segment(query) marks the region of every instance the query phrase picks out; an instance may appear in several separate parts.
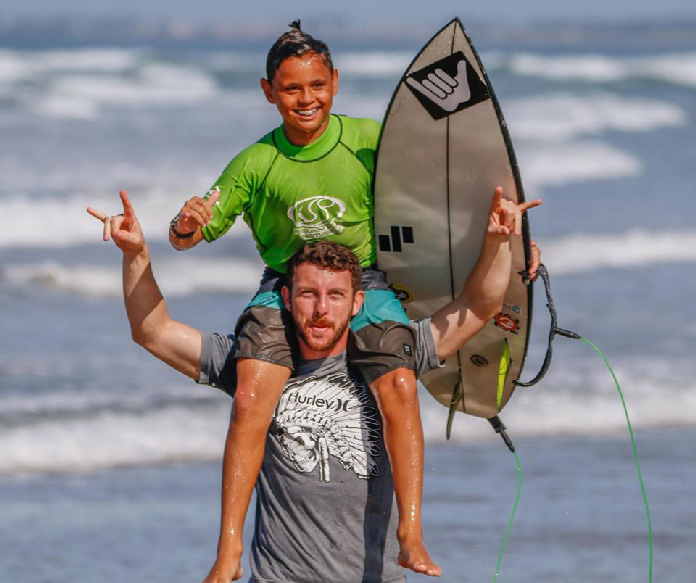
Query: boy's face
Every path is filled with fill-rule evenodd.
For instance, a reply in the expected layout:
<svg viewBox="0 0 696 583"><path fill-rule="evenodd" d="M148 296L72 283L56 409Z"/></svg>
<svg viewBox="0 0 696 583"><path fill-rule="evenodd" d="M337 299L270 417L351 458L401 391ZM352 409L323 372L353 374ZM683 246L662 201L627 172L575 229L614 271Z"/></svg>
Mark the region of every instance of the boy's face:
<svg viewBox="0 0 696 583"><path fill-rule="evenodd" d="M270 83L265 79L261 79L261 86L268 101L276 106L283 119L283 124L286 136L292 144L300 146L306 145L317 139L325 130L329 122L329 116L335 95L338 89L338 74L336 70L331 71L319 54L312 52L299 57L290 57L281 63Z"/></svg>

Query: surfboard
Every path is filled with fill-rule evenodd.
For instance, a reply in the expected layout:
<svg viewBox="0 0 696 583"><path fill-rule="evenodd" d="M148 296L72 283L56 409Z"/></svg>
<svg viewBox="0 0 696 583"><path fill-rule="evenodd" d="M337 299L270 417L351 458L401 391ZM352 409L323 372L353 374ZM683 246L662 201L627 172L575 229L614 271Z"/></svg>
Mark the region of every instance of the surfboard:
<svg viewBox="0 0 696 583"><path fill-rule="evenodd" d="M503 187L505 197L520 203L524 196L514 151L501 110L482 64L459 19L454 19L436 34L415 57L398 84L385 116L377 159L374 185L375 203L375 231L378 247L378 265L386 274L411 319L430 316L460 293L481 249L493 192L498 185ZM529 225L525 217L522 237L513 237L513 261L511 278L502 311L455 355L446 360L444 367L428 373L420 380L437 401L446 406L477 417L490 418L496 415L510 399L524 364L531 325L532 287L522 278L530 253Z"/></svg>

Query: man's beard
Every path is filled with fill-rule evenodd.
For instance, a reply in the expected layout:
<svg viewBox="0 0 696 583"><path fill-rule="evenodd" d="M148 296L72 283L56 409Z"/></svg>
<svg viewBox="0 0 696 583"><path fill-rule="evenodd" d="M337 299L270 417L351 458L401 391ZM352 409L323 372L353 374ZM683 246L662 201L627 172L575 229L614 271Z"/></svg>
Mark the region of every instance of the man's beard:
<svg viewBox="0 0 696 583"><path fill-rule="evenodd" d="M295 321L297 331L299 336L310 349L317 351L326 351L330 350L339 342L346 330L350 322L350 318L338 323L333 323L323 318L308 320L302 327L299 322ZM317 324L330 327L334 332L332 336L326 340L320 341L312 337L307 330L309 327Z"/></svg>

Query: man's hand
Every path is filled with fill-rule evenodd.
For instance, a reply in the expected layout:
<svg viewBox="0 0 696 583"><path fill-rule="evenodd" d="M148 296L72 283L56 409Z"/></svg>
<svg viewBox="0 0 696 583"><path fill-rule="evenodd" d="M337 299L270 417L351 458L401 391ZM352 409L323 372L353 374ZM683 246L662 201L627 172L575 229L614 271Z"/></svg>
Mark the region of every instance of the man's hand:
<svg viewBox="0 0 696 583"><path fill-rule="evenodd" d="M487 233L493 235L500 235L505 236L522 234L522 216L524 212L541 204L541 198L533 201L517 204L502 197L503 191L502 187L497 187L494 194L489 214Z"/></svg>
<svg viewBox="0 0 696 583"><path fill-rule="evenodd" d="M135 255L141 252L145 245L144 237L138 220L132 205L125 191L121 189L120 196L123 207L123 213L119 215L109 216L88 206L86 211L104 224L103 233L103 240L108 241L113 238L114 243L126 254L131 255Z"/></svg>
<svg viewBox="0 0 696 583"><path fill-rule="evenodd" d="M195 196L188 200L183 206L178 215L178 219L175 227L177 232L183 235L196 231L199 227L201 228L206 226L212 218L212 207L218 201L220 194L218 190L214 190L208 199Z"/></svg>
<svg viewBox="0 0 696 583"><path fill-rule="evenodd" d="M536 281L538 278L538 273L537 271L541 263L541 252L537 245L535 241L530 241L531 250L531 254L528 265L528 273L530 281Z"/></svg>

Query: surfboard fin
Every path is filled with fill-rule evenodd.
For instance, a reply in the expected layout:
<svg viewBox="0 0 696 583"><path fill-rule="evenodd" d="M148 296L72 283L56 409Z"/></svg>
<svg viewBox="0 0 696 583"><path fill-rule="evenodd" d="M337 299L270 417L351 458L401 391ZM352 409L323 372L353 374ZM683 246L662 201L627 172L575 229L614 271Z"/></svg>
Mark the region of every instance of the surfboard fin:
<svg viewBox="0 0 696 583"><path fill-rule="evenodd" d="M507 380L511 362L510 352L508 340L504 339L503 348L499 365L498 384L496 398L496 404L499 411L502 407L502 402L505 385Z"/></svg>
<svg viewBox="0 0 696 583"><path fill-rule="evenodd" d="M463 397L463 390L462 373L460 369L458 380L452 395L450 404L446 429L446 439L449 440L451 436L451 432L454 416Z"/></svg>

